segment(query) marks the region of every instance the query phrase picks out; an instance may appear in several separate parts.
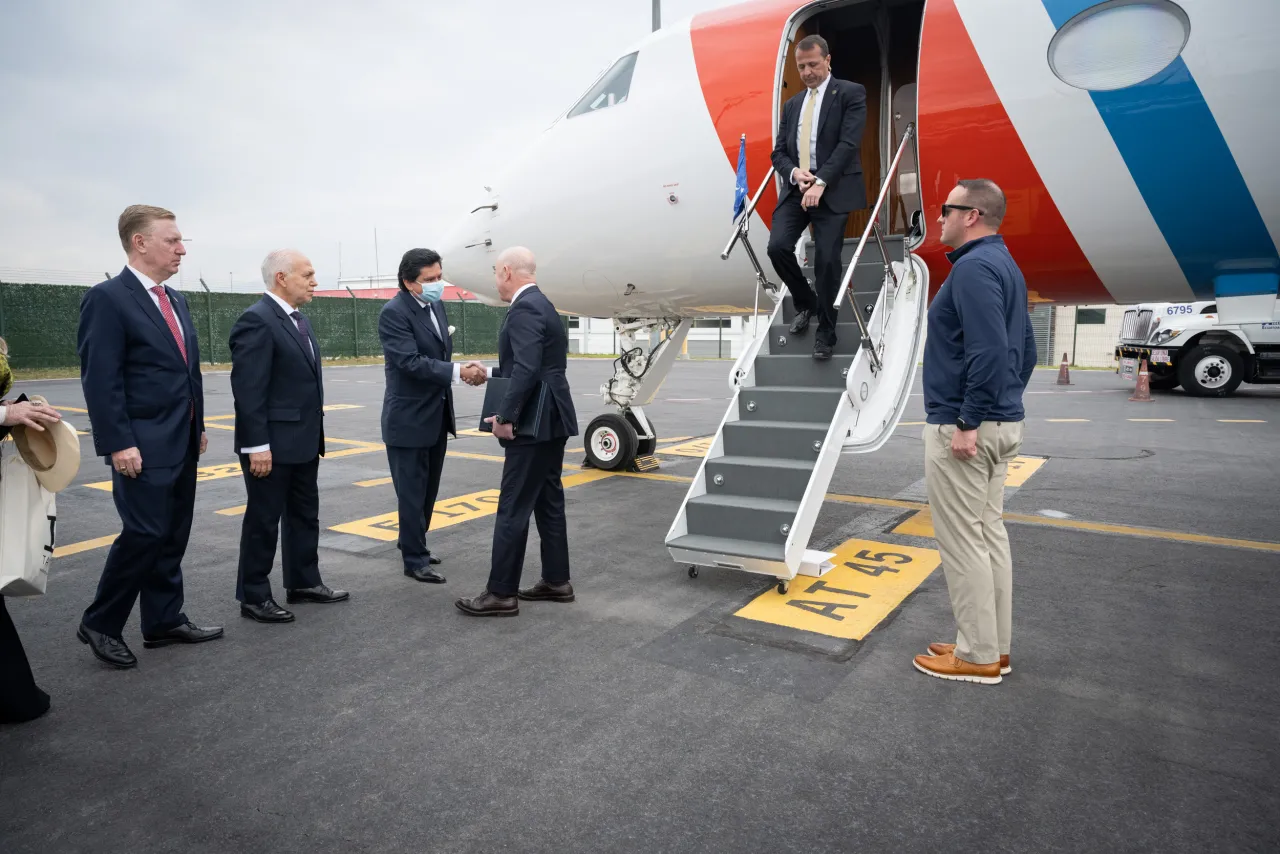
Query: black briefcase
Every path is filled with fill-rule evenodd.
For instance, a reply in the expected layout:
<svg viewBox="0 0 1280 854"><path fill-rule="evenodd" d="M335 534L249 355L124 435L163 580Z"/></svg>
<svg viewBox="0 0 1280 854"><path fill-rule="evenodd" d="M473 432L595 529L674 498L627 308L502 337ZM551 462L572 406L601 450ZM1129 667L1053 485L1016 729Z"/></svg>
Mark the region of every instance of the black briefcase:
<svg viewBox="0 0 1280 854"><path fill-rule="evenodd" d="M514 426L516 436L533 438L538 441L550 439L550 412L551 396L547 383L539 381L535 386L525 403ZM492 432L492 424L484 420L496 414L509 389L510 378L489 378L486 383L485 395L478 429L483 432Z"/></svg>

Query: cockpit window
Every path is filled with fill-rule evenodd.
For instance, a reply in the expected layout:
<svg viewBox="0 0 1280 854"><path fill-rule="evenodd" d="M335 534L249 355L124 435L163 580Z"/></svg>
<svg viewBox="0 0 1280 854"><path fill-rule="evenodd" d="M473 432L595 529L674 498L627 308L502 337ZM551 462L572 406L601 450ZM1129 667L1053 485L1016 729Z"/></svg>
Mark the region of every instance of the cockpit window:
<svg viewBox="0 0 1280 854"><path fill-rule="evenodd" d="M567 114L568 118L621 104L627 99L638 53L632 53L618 60Z"/></svg>

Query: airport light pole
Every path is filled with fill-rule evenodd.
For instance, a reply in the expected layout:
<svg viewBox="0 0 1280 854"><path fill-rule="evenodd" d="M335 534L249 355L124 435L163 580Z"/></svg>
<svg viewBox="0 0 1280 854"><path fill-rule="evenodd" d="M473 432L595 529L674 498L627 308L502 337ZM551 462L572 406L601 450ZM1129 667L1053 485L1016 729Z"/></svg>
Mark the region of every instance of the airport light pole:
<svg viewBox="0 0 1280 854"><path fill-rule="evenodd" d="M652 30L655 31L659 30L661 26L661 0L652 0Z"/></svg>

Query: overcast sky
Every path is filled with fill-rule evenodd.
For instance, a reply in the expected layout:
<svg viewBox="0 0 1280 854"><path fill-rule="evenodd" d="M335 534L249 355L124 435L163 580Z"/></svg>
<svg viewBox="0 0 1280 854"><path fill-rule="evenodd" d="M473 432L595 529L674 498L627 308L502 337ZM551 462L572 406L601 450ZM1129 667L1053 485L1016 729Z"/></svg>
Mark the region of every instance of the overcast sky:
<svg viewBox="0 0 1280 854"><path fill-rule="evenodd" d="M324 287L336 283L340 242L343 277L375 273L374 228L378 231L377 268L388 274L406 248L432 244L498 174L502 161L567 108L619 54L650 31L651 0L362 0L358 2L278 0L1 0L0 16L0 276L13 281L15 268L116 273L125 261L115 231L118 213L130 203L156 204L174 210L189 244L182 277L190 287L201 272L211 285L256 282L261 259L273 248L293 245L312 256ZM663 22L670 23L725 4L727 0L662 0Z"/></svg>

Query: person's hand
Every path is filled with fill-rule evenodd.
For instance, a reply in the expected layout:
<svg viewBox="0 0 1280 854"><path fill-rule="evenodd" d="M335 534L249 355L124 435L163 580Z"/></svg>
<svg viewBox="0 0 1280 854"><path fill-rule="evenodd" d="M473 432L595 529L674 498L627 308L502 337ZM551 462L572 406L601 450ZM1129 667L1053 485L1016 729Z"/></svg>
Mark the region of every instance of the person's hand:
<svg viewBox="0 0 1280 854"><path fill-rule="evenodd" d="M61 416L56 409L39 401L24 401L6 404L5 426L24 426L39 431L43 431L46 424L52 424L61 421Z"/></svg>
<svg viewBox="0 0 1280 854"><path fill-rule="evenodd" d="M796 168L793 172L793 178L795 179L796 185L800 188L802 192L806 191L816 182L816 177L810 172Z"/></svg>
<svg viewBox="0 0 1280 854"><path fill-rule="evenodd" d="M269 475L272 469L272 455L270 450L253 453L249 454L250 468L250 472L253 476L261 478Z"/></svg>
<svg viewBox="0 0 1280 854"><path fill-rule="evenodd" d="M951 444L952 453L955 458L962 461L974 458L977 454L977 430L971 430L963 431L958 429L954 432Z"/></svg>
<svg viewBox="0 0 1280 854"><path fill-rule="evenodd" d="M129 477L136 478L142 469L142 460L140 452L136 446L111 453L113 469Z"/></svg>
<svg viewBox="0 0 1280 854"><path fill-rule="evenodd" d="M472 361L463 365L460 370L460 375L464 382L473 386L479 386L484 384L487 380L487 372L482 364Z"/></svg>
<svg viewBox="0 0 1280 854"><path fill-rule="evenodd" d="M199 450L199 455L202 455L206 452L208 443L207 437L207 433L202 431L200 439Z"/></svg>
<svg viewBox="0 0 1280 854"><path fill-rule="evenodd" d="M825 187L819 185L813 184L806 189L802 200L802 208L808 208L817 207L822 197Z"/></svg>
<svg viewBox="0 0 1280 854"><path fill-rule="evenodd" d="M511 423L501 424L497 423L496 416L491 416L483 420L492 426L493 434L495 438L509 440L514 439L514 427Z"/></svg>

